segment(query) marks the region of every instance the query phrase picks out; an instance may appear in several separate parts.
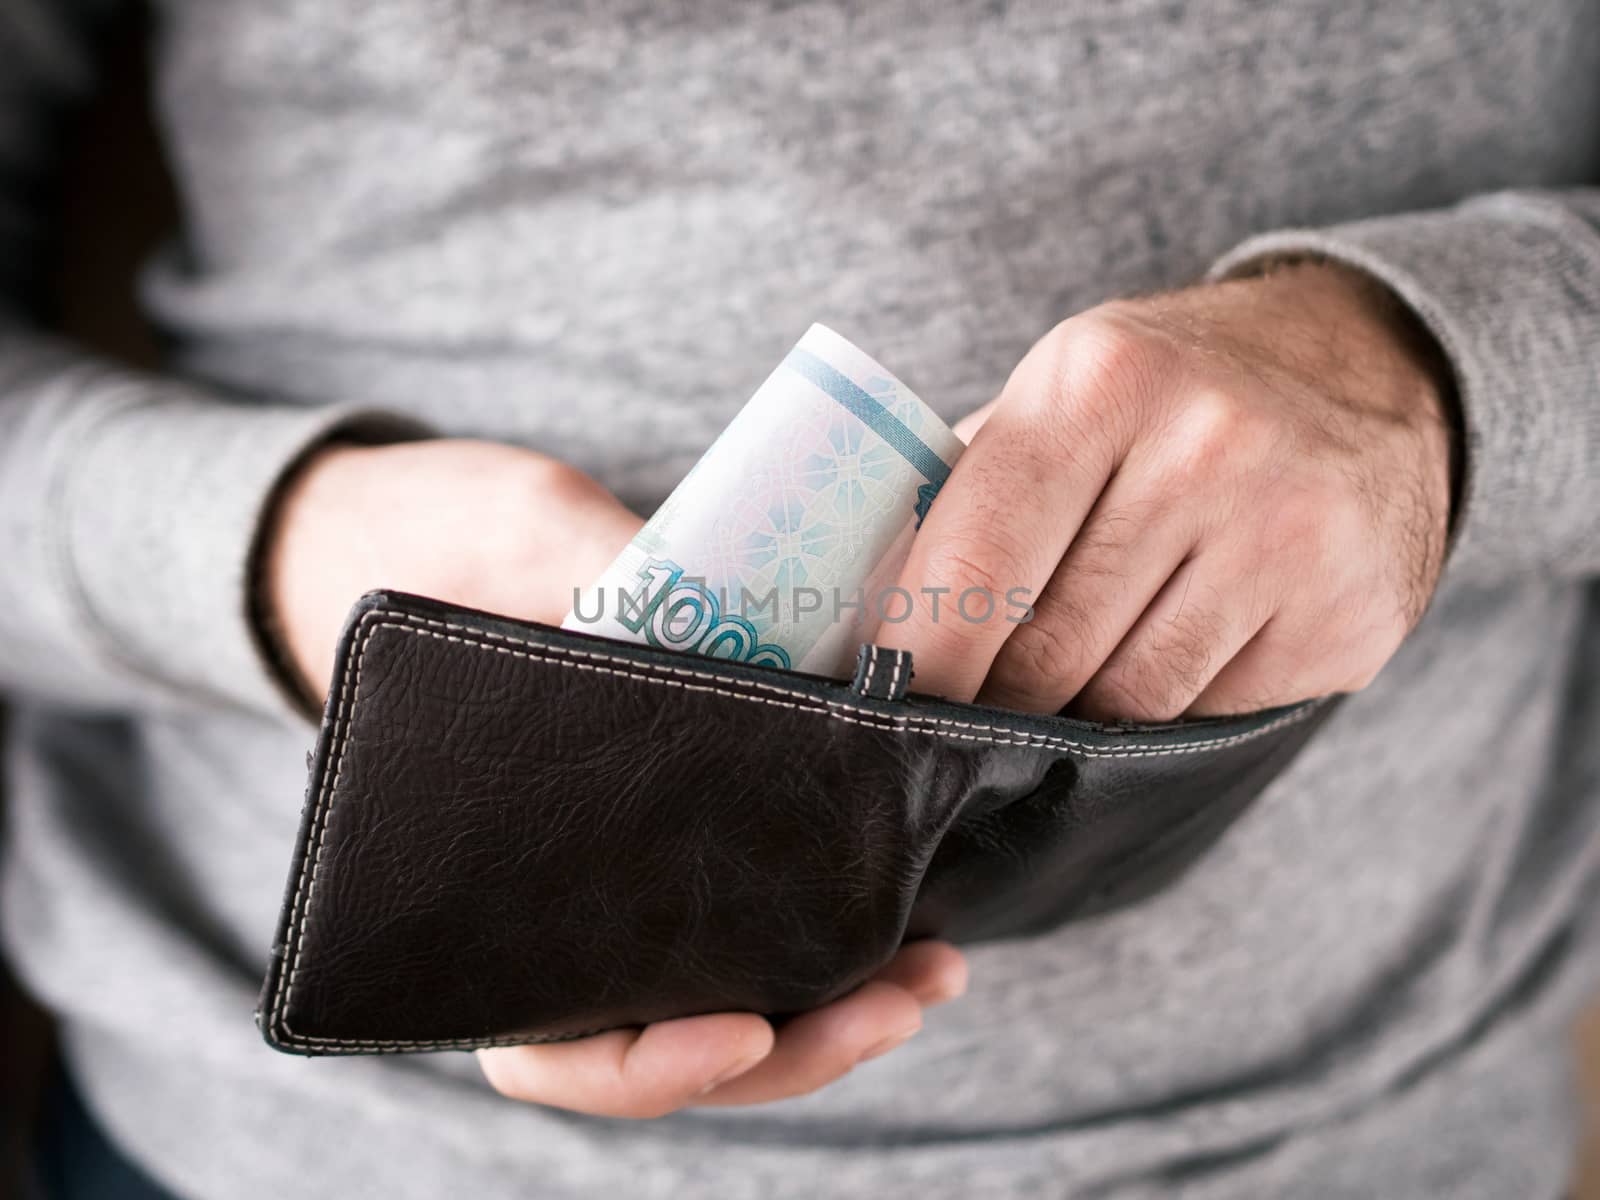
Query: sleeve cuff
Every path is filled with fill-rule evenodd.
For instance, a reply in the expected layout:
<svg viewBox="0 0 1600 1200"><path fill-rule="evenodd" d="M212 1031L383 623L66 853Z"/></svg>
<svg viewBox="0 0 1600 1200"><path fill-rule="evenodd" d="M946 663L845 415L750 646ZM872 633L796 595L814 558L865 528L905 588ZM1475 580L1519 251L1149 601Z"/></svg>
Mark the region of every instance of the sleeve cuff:
<svg viewBox="0 0 1600 1200"><path fill-rule="evenodd" d="M252 621L252 570L256 539L280 483L311 450L333 437L383 443L429 435L426 427L400 416L367 409L270 407L226 403L181 395L144 399L109 411L82 434L58 493L56 538L59 560L86 623L98 636L103 653L129 670L196 699L299 717L304 709L271 662Z"/></svg>
<svg viewBox="0 0 1600 1200"><path fill-rule="evenodd" d="M1208 273L1214 280L1244 273L1264 259L1296 255L1326 258L1371 275L1407 304L1441 346L1455 376L1465 439L1454 545L1445 569L1447 577L1491 582L1522 571L1600 564L1600 401L1600 238L1595 229L1551 196L1511 192L1484 197L1454 209L1373 219L1316 230L1289 230L1252 238L1223 257Z"/></svg>

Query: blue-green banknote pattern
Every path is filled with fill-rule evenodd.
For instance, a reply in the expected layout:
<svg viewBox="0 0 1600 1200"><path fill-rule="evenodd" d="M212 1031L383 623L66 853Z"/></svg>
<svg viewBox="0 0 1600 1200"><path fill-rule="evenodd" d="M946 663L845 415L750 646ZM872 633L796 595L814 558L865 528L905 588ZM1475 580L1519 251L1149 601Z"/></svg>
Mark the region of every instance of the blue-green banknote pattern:
<svg viewBox="0 0 1600 1200"><path fill-rule="evenodd" d="M892 589L916 529L965 446L911 389L850 342L824 326L814 324L600 579L578 597L564 627L717 657L837 676L849 674L858 642L878 624L884 607L897 611Z"/></svg>

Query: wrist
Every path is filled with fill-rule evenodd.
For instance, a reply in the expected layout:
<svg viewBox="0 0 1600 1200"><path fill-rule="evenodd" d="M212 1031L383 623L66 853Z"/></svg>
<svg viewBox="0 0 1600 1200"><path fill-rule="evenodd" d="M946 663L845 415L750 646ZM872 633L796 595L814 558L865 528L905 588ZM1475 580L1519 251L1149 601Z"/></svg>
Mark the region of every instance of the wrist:
<svg viewBox="0 0 1600 1200"><path fill-rule="evenodd" d="M1444 457L1448 483L1447 536L1454 531L1464 464L1464 426L1453 368L1444 349L1412 308L1384 283L1368 273L1343 264L1322 261L1318 268L1341 278L1397 357L1396 361L1411 373L1420 406L1441 434L1443 444L1437 448Z"/></svg>
<svg viewBox="0 0 1600 1200"><path fill-rule="evenodd" d="M320 706L323 688L314 661L313 648L307 646L295 583L308 571L319 571L315 564L322 551L321 543L330 536L329 517L343 508L334 498L351 465L371 451L354 441L336 438L315 445L286 472L268 505L255 552L250 590L252 624L267 659L287 689L308 713Z"/></svg>

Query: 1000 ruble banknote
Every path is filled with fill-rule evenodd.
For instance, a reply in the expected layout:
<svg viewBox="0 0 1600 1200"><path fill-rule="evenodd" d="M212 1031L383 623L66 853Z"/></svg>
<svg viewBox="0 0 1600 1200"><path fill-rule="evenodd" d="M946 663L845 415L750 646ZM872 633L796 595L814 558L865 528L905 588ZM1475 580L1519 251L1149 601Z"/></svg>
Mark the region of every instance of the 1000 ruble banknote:
<svg viewBox="0 0 1600 1200"><path fill-rule="evenodd" d="M915 529L965 446L912 391L860 349L826 327L814 324L601 578L576 598L563 627L678 650L835 676L848 674L858 641L883 619Z"/></svg>

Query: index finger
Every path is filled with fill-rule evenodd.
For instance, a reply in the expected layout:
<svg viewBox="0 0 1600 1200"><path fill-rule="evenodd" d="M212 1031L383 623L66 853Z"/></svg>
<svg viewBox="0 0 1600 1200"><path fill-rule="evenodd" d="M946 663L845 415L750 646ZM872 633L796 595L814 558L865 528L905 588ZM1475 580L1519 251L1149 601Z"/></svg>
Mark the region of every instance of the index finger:
<svg viewBox="0 0 1600 1200"><path fill-rule="evenodd" d="M1063 362L1064 338L1044 339L1025 357L946 481L915 538L897 585L910 597L909 613L897 622L889 613L874 638L884 646L911 651L917 689L960 701L974 698L1021 611L1016 604L1030 604L1046 584L1113 471L1118 455L1116 438L1090 420L1092 385Z"/></svg>

